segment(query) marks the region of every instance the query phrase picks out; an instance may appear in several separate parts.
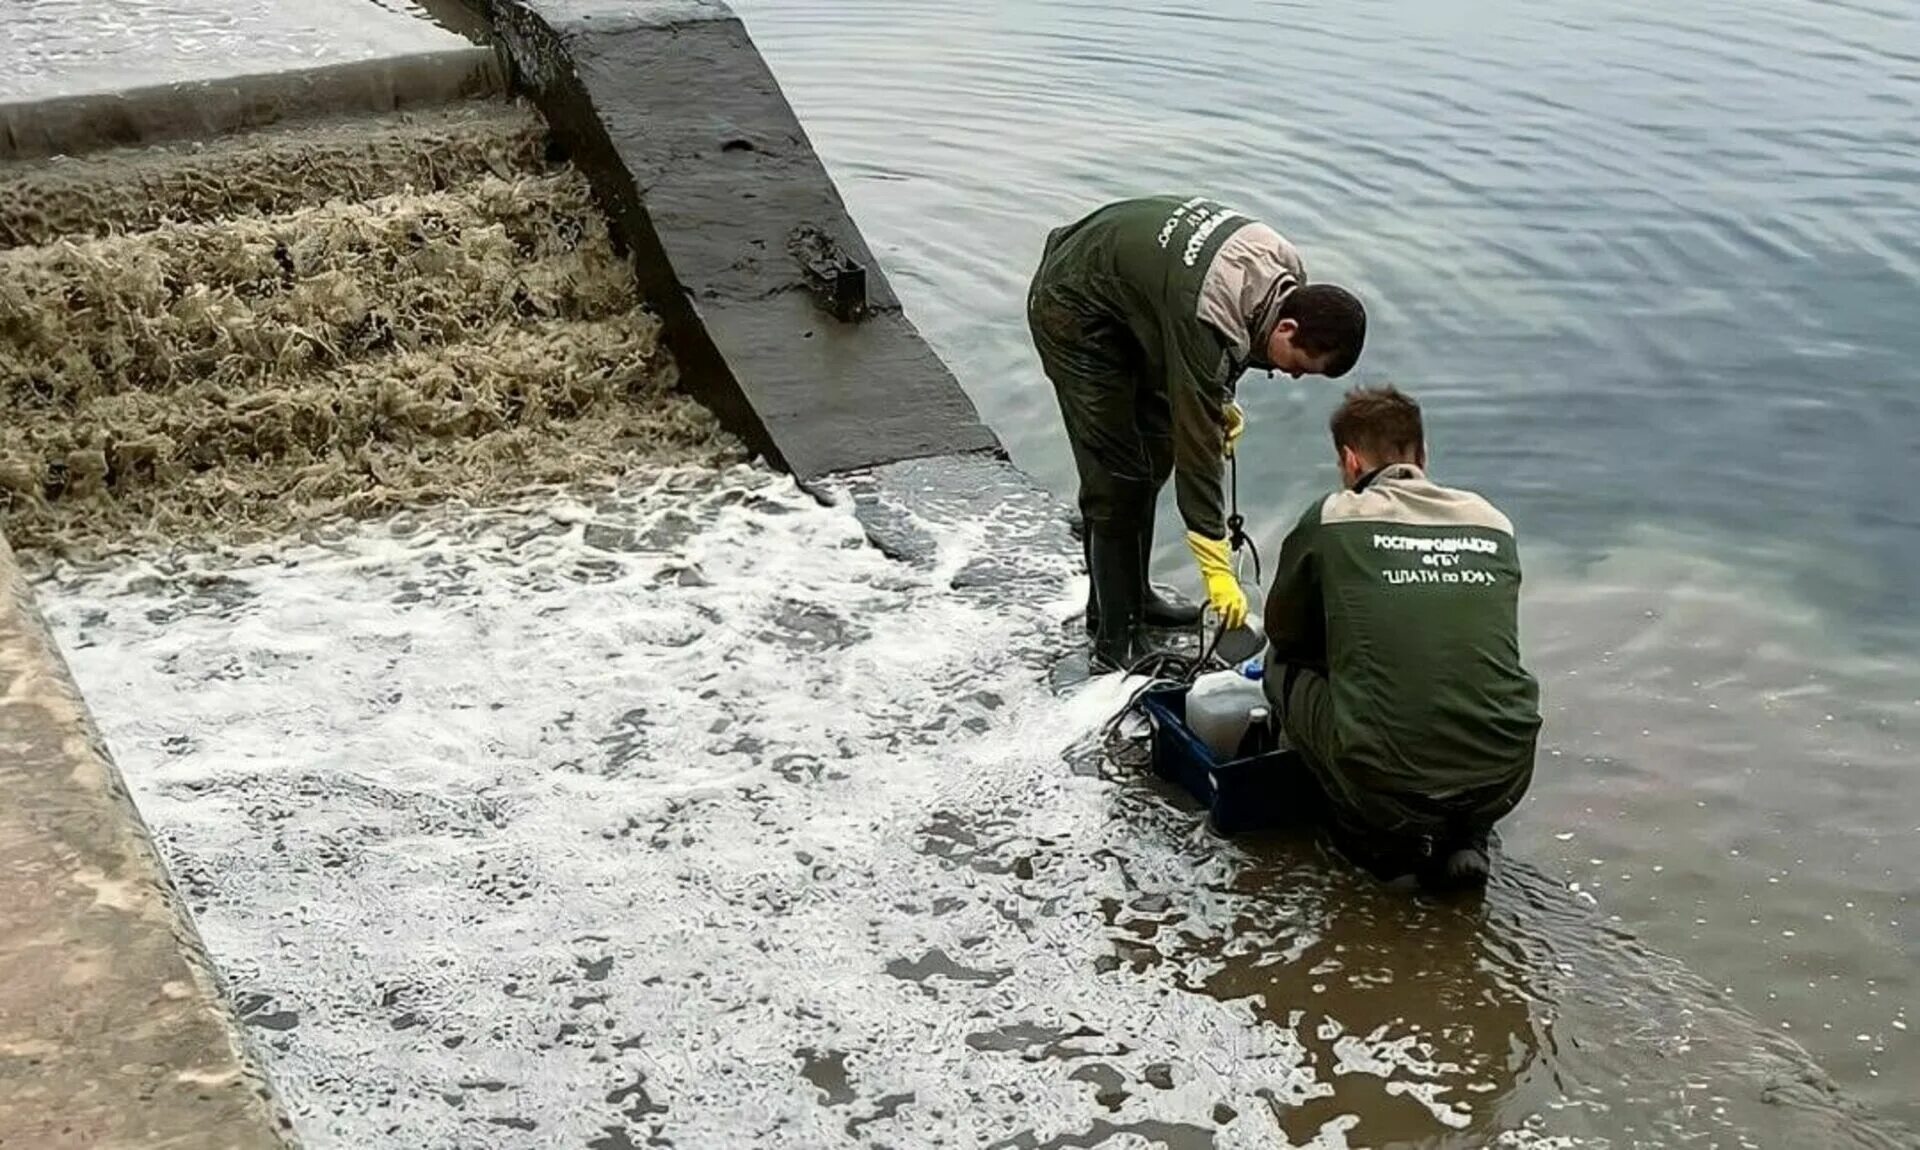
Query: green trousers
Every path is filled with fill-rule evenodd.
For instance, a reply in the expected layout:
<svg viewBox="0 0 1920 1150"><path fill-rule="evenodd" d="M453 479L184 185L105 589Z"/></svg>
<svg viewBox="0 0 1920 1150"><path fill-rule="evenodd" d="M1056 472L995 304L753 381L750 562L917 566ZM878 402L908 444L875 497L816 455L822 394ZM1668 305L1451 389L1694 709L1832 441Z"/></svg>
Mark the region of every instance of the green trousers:
<svg viewBox="0 0 1920 1150"><path fill-rule="evenodd" d="M1438 802L1418 794L1385 791L1370 787L1350 769L1343 769L1339 753L1331 684L1325 671L1313 667L1281 665L1267 668L1264 685L1287 737L1311 777L1321 808L1320 817L1338 848L1356 862L1384 878L1417 871L1462 846L1482 844L1496 821L1512 809L1520 797L1513 786L1503 786Z"/></svg>
<svg viewBox="0 0 1920 1150"><path fill-rule="evenodd" d="M1132 527L1151 519L1158 494L1173 472L1172 420L1168 397L1153 384L1154 370L1139 344L1118 320L1080 310L1055 298L1041 285L1029 292L1028 325L1044 371L1053 386L1079 479L1078 505L1088 525L1112 523Z"/></svg>

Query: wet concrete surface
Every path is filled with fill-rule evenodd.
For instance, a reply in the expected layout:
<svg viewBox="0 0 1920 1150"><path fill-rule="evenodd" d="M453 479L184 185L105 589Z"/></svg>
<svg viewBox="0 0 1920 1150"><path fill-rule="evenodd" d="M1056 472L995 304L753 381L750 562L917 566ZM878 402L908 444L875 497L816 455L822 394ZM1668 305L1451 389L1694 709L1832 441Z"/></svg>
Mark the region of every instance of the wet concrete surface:
<svg viewBox="0 0 1920 1150"><path fill-rule="evenodd" d="M1150 779L1133 746L1102 747L1093 733L1123 694L1111 678L1055 689L1049 677L1074 644L1075 553L1052 506L991 485L966 462L906 465L807 491L767 472L681 473L507 511L436 512L286 550L171 559L44 583L42 594L215 952L241 997L304 1135L316 1146L968 1145L973 1146L1913 1146L1911 1136L1852 1103L1790 1039L1608 920L1605 906L1503 851L1485 897L1431 902L1356 876L1299 833L1219 840L1189 804ZM954 586L1003 537L1023 540L1009 585ZM657 539L658 548L591 547L587 531ZM843 640L822 648L769 637L826 627Z"/></svg>
<svg viewBox="0 0 1920 1150"><path fill-rule="evenodd" d="M241 1031L218 993L216 976L114 764L101 745L60 656L45 632L5 542L0 540L0 872L6 876L0 907L0 1144L44 1150L120 1147L206 1147L212 1150L264 1150L288 1145L286 1121L254 1063L240 1050Z"/></svg>
<svg viewBox="0 0 1920 1150"><path fill-rule="evenodd" d="M922 456L999 451L998 439L980 421L970 399L911 323L746 30L725 6L715 2L619 3L601 0L475 0L491 17L511 54L518 81L529 90L606 205L616 234L636 253L643 291L662 311L667 338L689 388L765 458L806 479ZM862 319L835 318L809 290L793 245L804 232L823 236L864 269L868 310Z"/></svg>
<svg viewBox="0 0 1920 1150"><path fill-rule="evenodd" d="M377 114L434 107L465 100L505 95L505 76L493 51L462 46L316 67L119 89L107 92L0 103L0 160L28 160L81 155L104 149L210 139L234 132L337 114Z"/></svg>
<svg viewBox="0 0 1920 1150"><path fill-rule="evenodd" d="M426 9L443 7L445 0L419 5L406 0L308 0L295 4L272 0L36 0L7 7L7 19L0 26L0 102L41 101L186 82L226 80L243 74L259 76L467 47L472 42L434 23Z"/></svg>

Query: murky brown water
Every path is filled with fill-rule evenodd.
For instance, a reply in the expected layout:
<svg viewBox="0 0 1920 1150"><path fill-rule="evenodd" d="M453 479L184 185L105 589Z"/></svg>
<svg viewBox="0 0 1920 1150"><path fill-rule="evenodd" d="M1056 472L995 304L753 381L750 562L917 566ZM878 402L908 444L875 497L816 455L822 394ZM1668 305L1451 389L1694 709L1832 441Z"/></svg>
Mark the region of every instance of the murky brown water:
<svg viewBox="0 0 1920 1150"><path fill-rule="evenodd" d="M934 501L900 505L857 484L828 508L763 472L677 473L578 502L486 512L441 511L331 536L324 545L172 559L82 578L58 574L39 589L69 657L312 1146L992 1146L1875 1147L1914 1146L1742 1000L1622 928L1613 873L1561 881L1540 808L1521 821L1485 898L1430 903L1361 879L1297 835L1224 842L1126 753L1108 760L1093 731L1123 694L1111 680L1052 690L1048 673L1073 647L1073 556L1049 511L1018 499L969 505L980 476L933 476ZM853 501L891 524L893 560L869 546ZM1580 850L1611 851L1599 818L1575 820ZM1630 885L1683 908L1683 887L1649 875Z"/></svg>
<svg viewBox="0 0 1920 1150"><path fill-rule="evenodd" d="M46 585L84 685L316 1145L768 1144L1234 1145L1779 1146L1911 1145L1888 1121L1918 1118L1920 795L1911 770L1920 678L1910 652L1920 525L1887 486L1920 458L1913 378L1915 28L1898 10L1853 4L1668 7L1615 0L1569 9L1361 4L1336 11L999 4L980 9L888 2L742 7L908 302L1026 466L1063 491L1066 466L1018 323L1019 288L1044 229L1099 196L1184 185L1241 200L1298 235L1318 270L1367 289L1383 324L1369 361L1431 400L1437 467L1512 509L1529 556L1526 645L1548 689L1549 723L1537 790L1507 827L1500 877L1484 902L1434 906L1373 889L1296 841L1220 844L1163 790L1078 745L1112 699L1040 688L1064 646L1064 593L953 599L967 565L1017 544L1000 522L943 523L926 567L876 561L849 522L786 492L673 485L556 521L528 512L299 552ZM1289 509L1325 482L1322 387L1261 384L1248 398L1264 446L1241 489ZM1288 77L1215 65L1226 37ZM91 83L49 55L29 73Z"/></svg>
<svg viewBox="0 0 1920 1150"><path fill-rule="evenodd" d="M908 305L1022 465L1063 495L1072 492L1071 463L1023 324L1024 288L1046 230L1108 196L1165 191L1219 195L1267 218L1301 245L1311 273L1358 287L1378 321L1358 378L1392 378L1426 400L1438 477L1482 490L1514 515L1529 571L1524 643L1547 692L1546 750L1533 795L1508 829L1513 853L1594 895L1599 907L1807 1046L1842 1082L1886 1111L1920 1122L1920 1045L1911 1028L1920 993L1920 661L1920 504L1897 494L1920 470L1920 120L1920 21L1902 4L1808 0L1673 5L1646 0L1515 3L1202 4L739 0L740 9ZM1323 425L1336 388L1249 375L1241 391L1252 421L1239 487L1268 556L1305 501L1335 482ZM1176 532L1162 530L1161 577L1197 591Z"/></svg>

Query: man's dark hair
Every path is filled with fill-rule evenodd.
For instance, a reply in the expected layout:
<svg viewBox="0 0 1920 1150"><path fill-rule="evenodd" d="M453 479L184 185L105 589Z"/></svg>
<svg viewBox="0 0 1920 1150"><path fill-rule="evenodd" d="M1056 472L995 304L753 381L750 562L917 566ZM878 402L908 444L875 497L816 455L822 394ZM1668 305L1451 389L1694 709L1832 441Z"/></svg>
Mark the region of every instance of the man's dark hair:
<svg viewBox="0 0 1920 1150"><path fill-rule="evenodd" d="M1329 426L1336 447L1349 447L1376 463L1421 462L1424 452L1424 430L1420 405L1391 384L1373 388L1357 387L1348 391L1330 419Z"/></svg>
<svg viewBox="0 0 1920 1150"><path fill-rule="evenodd" d="M1293 338L1293 345L1313 356L1331 355L1325 375L1338 378L1350 371L1360 356L1365 340L1367 321L1366 311L1360 300L1346 289L1330 284L1308 283L1291 292L1282 303L1279 318L1295 320L1298 328Z"/></svg>

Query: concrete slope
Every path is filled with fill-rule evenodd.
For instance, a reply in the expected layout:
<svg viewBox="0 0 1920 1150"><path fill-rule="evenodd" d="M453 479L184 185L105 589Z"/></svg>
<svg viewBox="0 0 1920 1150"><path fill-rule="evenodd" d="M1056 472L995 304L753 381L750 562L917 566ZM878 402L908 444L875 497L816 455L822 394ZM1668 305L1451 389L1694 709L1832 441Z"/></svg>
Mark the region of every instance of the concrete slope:
<svg viewBox="0 0 1920 1150"><path fill-rule="evenodd" d="M289 1126L260 1074L237 1043L238 1030L209 960L59 653L44 629L5 541L0 539L0 872L6 879L0 902L0 1144L25 1148L267 1150L289 1144Z"/></svg>
<svg viewBox="0 0 1920 1150"><path fill-rule="evenodd" d="M691 389L734 432L804 481L907 459L1003 450L949 370L912 325L770 71L739 20L722 3L704 0L476 0L511 54L517 85L532 95L572 157L591 179L618 238L635 252L644 292L661 310L668 341ZM834 311L832 287L863 276L862 312ZM811 286L808 265L825 268L820 291Z"/></svg>

